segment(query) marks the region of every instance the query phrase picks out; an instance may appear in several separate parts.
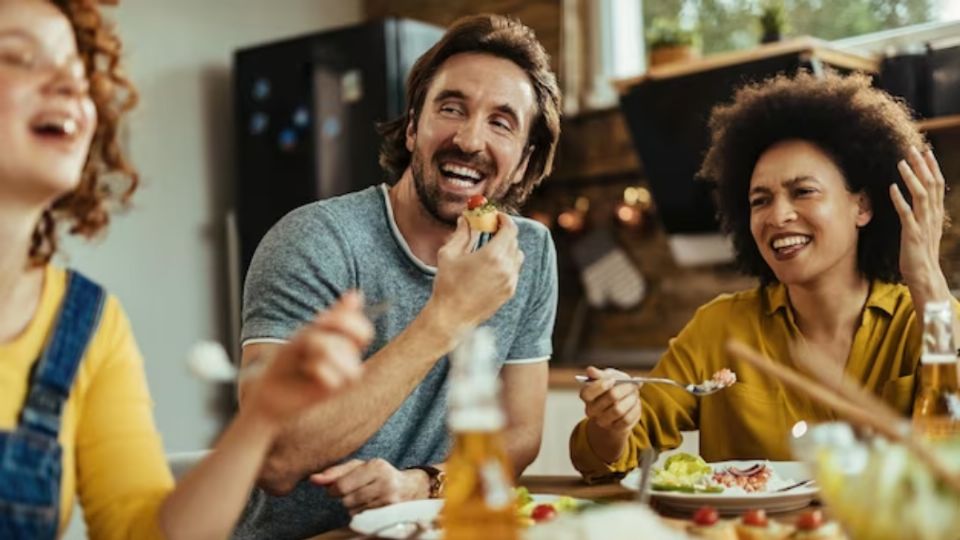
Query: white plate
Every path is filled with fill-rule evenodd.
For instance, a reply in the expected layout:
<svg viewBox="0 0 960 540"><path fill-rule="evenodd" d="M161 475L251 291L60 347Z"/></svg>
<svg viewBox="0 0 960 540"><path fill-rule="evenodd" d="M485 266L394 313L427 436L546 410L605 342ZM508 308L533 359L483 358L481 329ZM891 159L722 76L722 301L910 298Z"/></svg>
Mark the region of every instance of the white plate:
<svg viewBox="0 0 960 540"><path fill-rule="evenodd" d="M413 530L412 524L406 528L402 526L381 530L392 524L403 522L423 521L428 522L433 520L439 515L443 502L440 498L408 501L364 511L354 516L349 525L352 530L362 534L372 534L377 533L378 537L403 539L408 537ZM559 499L560 495L533 494L532 499L538 504L551 503ZM436 540L441 538L440 531L428 531L417 538L424 540ZM574 499L581 503L588 502Z"/></svg>
<svg viewBox="0 0 960 540"><path fill-rule="evenodd" d="M685 512L692 512L705 505L713 506L722 514L737 514L750 509L762 509L769 513L784 512L800 509L808 505L817 496L819 489L814 486L805 486L783 492L741 493L730 493L726 491L721 493L688 493L651 490L651 495L662 507ZM758 463L768 463L781 479L798 482L810 478L811 474L803 463L794 461L770 462L749 460L747 461L729 461L709 463L716 470L731 466L745 468ZM638 489L640 477L640 469L635 469L620 481L622 486L633 491ZM663 465L661 459L655 467Z"/></svg>

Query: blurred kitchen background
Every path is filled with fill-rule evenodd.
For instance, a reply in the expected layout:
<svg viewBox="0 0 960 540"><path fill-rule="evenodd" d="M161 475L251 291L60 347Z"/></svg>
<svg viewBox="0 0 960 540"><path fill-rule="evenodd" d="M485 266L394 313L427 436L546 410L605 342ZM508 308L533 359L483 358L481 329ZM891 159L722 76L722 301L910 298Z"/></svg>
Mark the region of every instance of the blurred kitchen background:
<svg viewBox="0 0 960 540"><path fill-rule="evenodd" d="M297 205L381 182L373 124L400 112L403 79L413 60L439 37L443 27L464 14L491 12L513 15L532 27L551 55L565 95L565 113L556 170L533 195L523 213L550 226L559 252L560 298L544 451L531 472L568 472L565 435L582 414L571 375L587 363L639 371L650 367L698 306L720 293L754 286L731 267L729 245L718 235L710 190L693 178L706 142L707 111L741 83L799 67L872 72L878 85L905 97L934 145L950 183L960 172L960 0L274 0L170 0L162 3L128 1L109 11L125 40L127 71L140 89L141 103L128 126L128 147L144 181L130 212L116 218L107 236L91 246L72 240L60 262L77 266L107 285L125 304L144 354L159 427L169 452L205 448L233 410L234 390L195 381L185 369L185 354L198 339L217 339L236 352L241 278L258 239L273 221ZM951 285L960 288L960 243L955 229L946 233L942 254ZM955 190L946 199L953 215L960 215L960 201Z"/></svg>

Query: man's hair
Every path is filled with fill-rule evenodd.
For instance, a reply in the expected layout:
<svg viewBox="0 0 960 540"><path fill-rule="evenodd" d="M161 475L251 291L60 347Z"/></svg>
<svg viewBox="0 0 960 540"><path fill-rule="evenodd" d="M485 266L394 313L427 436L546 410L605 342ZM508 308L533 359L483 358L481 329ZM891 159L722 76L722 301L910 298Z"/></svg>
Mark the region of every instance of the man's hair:
<svg viewBox="0 0 960 540"><path fill-rule="evenodd" d="M120 142L120 126L122 118L137 102L137 91L126 78L120 65L121 41L111 25L102 18L98 0L53 0L53 4L65 14L75 35L79 55L85 66L85 73L90 85L90 95L97 110L97 123L79 184L74 189L55 200L43 213L33 232L29 252L31 263L37 265L47 264L58 248L57 229L60 224L67 225L70 234L92 237L107 227L112 206L121 206L127 203L138 185L138 175L122 153Z"/></svg>
<svg viewBox="0 0 960 540"><path fill-rule="evenodd" d="M738 264L745 273L758 277L763 284L775 282L777 278L764 260L751 233L748 194L752 172L761 154L777 142L794 139L810 142L826 153L842 171L848 192L867 195L873 212L871 221L859 230L857 253L857 269L865 278L902 282L899 261L901 223L889 195L889 185L896 183L909 202L910 196L898 173L897 163L907 155L912 145L922 152L926 142L917 129L906 106L883 91L873 88L869 77L861 74L842 76L829 71L820 78L802 70L792 77L781 75L738 89L732 103L714 107L710 119L711 143L699 173L700 178L715 182L718 192L719 212L723 229L732 236Z"/></svg>
<svg viewBox="0 0 960 540"><path fill-rule="evenodd" d="M406 147L406 128L411 121L415 129L431 83L440 66L453 55L464 53L483 53L510 60L526 73L536 95L537 110L530 128L525 153L529 153L529 162L522 181L512 185L499 203L505 208L516 209L551 170L560 129L561 102L556 77L550 69L549 57L531 29L514 18L486 14L465 17L455 21L439 42L418 59L407 78L406 87L407 93L405 111L402 116L379 126L379 131L384 137L379 160L393 182L397 180L411 163L412 154Z"/></svg>

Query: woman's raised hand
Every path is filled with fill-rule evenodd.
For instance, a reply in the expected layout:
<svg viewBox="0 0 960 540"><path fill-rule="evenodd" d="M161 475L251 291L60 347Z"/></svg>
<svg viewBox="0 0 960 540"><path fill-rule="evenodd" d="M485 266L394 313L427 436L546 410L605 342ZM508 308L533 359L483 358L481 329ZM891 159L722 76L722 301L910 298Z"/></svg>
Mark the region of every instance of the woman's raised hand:
<svg viewBox="0 0 960 540"><path fill-rule="evenodd" d="M896 184L890 185L890 195L901 222L901 244L899 264L901 272L907 284L911 286L927 283L934 279L943 279L939 259L939 252L945 216L944 206L945 180L932 150L928 149L922 153L912 146L907 158L898 162L898 169L903 180L911 195L912 205L908 203Z"/></svg>

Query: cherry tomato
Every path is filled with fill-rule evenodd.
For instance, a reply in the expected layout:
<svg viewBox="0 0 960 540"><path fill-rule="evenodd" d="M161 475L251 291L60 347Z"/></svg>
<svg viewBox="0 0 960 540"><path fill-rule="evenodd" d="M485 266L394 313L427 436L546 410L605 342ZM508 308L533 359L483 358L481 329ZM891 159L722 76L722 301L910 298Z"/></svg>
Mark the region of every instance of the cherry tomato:
<svg viewBox="0 0 960 540"><path fill-rule="evenodd" d="M823 518L821 510L813 510L811 511L805 512L799 516L796 525L799 530L810 531L818 529L823 523Z"/></svg>
<svg viewBox="0 0 960 540"><path fill-rule="evenodd" d="M742 522L746 525L761 527L765 527L769 524L764 510L760 509L761 510L749 510L742 516Z"/></svg>
<svg viewBox="0 0 960 540"><path fill-rule="evenodd" d="M477 194L472 196L468 200L467 205L468 209L472 210L487 204L487 200L485 196L481 194Z"/></svg>
<svg viewBox="0 0 960 540"><path fill-rule="evenodd" d="M705 526L709 526L718 522L719 518L718 511L714 508L709 506L705 506L698 509L693 516L693 521L696 525Z"/></svg>
<svg viewBox="0 0 960 540"><path fill-rule="evenodd" d="M556 517L557 513L556 509L550 504L539 504L532 510L531 517L536 523L548 521Z"/></svg>

